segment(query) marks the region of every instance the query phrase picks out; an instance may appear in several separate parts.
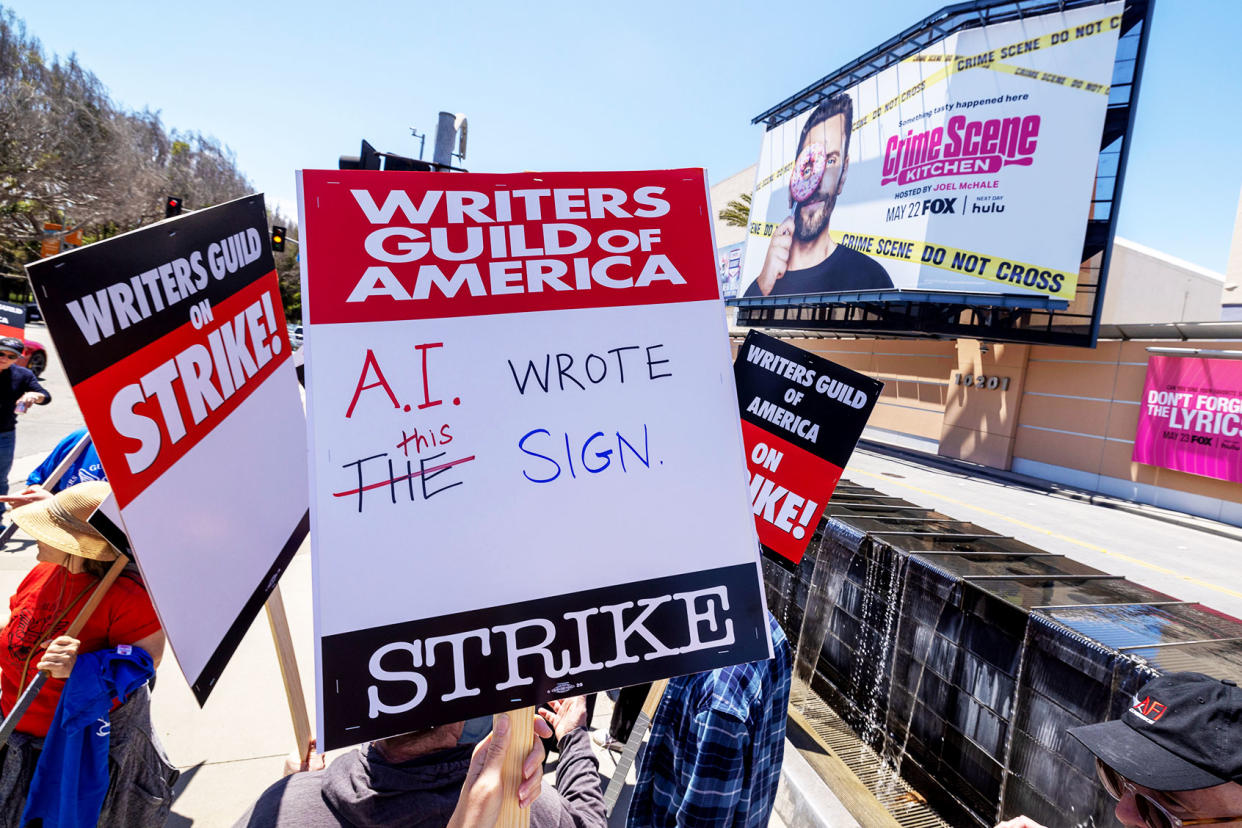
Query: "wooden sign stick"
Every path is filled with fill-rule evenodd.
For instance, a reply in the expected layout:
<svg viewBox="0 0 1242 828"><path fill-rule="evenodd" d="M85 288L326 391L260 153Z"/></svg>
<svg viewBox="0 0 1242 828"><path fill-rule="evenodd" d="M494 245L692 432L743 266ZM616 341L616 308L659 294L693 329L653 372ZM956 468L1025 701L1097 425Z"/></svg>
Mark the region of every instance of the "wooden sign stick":
<svg viewBox="0 0 1242 828"><path fill-rule="evenodd" d="M518 797L518 790L523 778L522 767L534 741L534 718L536 711L534 707L526 707L507 712L510 731L508 748L505 754L502 769L502 787L501 810L496 824L497 828L528 828L530 819L530 809L520 808Z"/></svg>
<svg viewBox="0 0 1242 828"><path fill-rule="evenodd" d="M313 736L308 712L280 587L277 582L266 600L265 608L276 650L277 659L284 685L299 755L303 763L307 762L312 749Z"/></svg>
<svg viewBox="0 0 1242 828"><path fill-rule="evenodd" d="M668 679L652 682L650 690L623 749L605 792L605 814L610 816L620 796L630 769L634 762L640 746L650 726L661 701L668 683Z"/></svg>
<svg viewBox="0 0 1242 828"><path fill-rule="evenodd" d="M81 438L70 451L57 465L40 485L49 490L63 477L72 463L78 459L85 449L87 444L91 439L89 433ZM0 546L4 545L12 536L17 528L16 524L10 523L0 535Z"/></svg>
<svg viewBox="0 0 1242 828"><path fill-rule="evenodd" d="M129 558L123 554L119 554L101 581L95 588L90 597L63 635L76 638L117 578L129 562ZM5 745L25 712L37 696L50 674L45 671L40 671L19 697L7 717L0 726L0 746Z"/></svg>

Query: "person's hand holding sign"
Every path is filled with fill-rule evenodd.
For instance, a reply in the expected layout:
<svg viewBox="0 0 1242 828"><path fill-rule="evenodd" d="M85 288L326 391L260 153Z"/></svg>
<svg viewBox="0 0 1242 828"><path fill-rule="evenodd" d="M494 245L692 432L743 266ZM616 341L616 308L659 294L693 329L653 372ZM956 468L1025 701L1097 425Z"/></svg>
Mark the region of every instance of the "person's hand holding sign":
<svg viewBox="0 0 1242 828"><path fill-rule="evenodd" d="M48 672L52 678L67 679L71 674L81 642L77 639L64 635L45 643L47 647L46 651L37 665L38 670Z"/></svg>
<svg viewBox="0 0 1242 828"><path fill-rule="evenodd" d="M764 262L757 280L758 287L764 296L769 295L773 289L777 280L784 276L787 269L793 239L794 221L792 216L786 218L777 228L770 242Z"/></svg>
<svg viewBox="0 0 1242 828"><path fill-rule="evenodd" d="M53 497L53 493L36 484L36 485L27 486L22 492L14 495L0 495L0 503L8 504L11 507L16 508L40 500L48 499Z"/></svg>
<svg viewBox="0 0 1242 828"><path fill-rule="evenodd" d="M553 729L558 743L569 733L577 728L585 726L587 721L587 709L584 695L549 701L551 709L541 708L537 711Z"/></svg>
<svg viewBox="0 0 1242 828"><path fill-rule="evenodd" d="M498 717L494 729L476 748L456 807L447 828L494 828L500 816L502 803L502 772L505 754L509 744L510 723L508 714ZM535 739L523 765L523 780L518 790L519 805L527 809L540 795L545 754L541 739L553 736L553 730L543 719L536 716L534 724Z"/></svg>

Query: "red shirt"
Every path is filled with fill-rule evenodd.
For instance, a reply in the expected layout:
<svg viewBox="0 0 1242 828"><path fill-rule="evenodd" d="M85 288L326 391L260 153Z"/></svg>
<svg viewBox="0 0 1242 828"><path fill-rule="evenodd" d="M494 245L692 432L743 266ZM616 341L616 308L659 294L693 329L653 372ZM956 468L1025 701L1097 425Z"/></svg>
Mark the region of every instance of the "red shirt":
<svg viewBox="0 0 1242 828"><path fill-rule="evenodd" d="M73 574L61 565L39 562L23 580L10 601L11 618L0 632L0 708L6 716L21 692L36 674L44 643L64 633L88 600L98 579L86 573ZM80 652L85 653L136 642L160 630L160 623L144 587L134 579L124 576L116 580L76 638L81 641ZM39 737L45 736L50 726L65 680L50 677L19 723L18 730ZM20 674L29 656L25 675Z"/></svg>

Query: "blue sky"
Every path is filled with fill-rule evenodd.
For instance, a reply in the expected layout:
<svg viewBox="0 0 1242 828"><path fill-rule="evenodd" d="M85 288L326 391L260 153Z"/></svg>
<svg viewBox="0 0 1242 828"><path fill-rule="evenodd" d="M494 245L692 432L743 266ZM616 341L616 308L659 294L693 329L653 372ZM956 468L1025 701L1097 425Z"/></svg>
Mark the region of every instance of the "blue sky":
<svg viewBox="0 0 1242 828"><path fill-rule="evenodd" d="M706 167L713 183L755 162L762 133L749 119L943 5L933 0L888 0L882 3L693 2L563 3L470 2L436 5L413 3L138 3L57 3L23 0L8 4L51 53L75 53L127 107L158 110L167 126L212 134L233 149L245 174L289 214L295 213L294 168L335 167L338 155L357 153L360 139L368 138L379 150L418 155L409 127L428 132L428 159L438 111L464 112L469 118L468 168L478 171ZM1242 5L1198 0L1161 0L1156 11L1120 218L1120 235L1217 271L1225 269L1242 176L1236 79L1242 75L1242 51L1235 49Z"/></svg>

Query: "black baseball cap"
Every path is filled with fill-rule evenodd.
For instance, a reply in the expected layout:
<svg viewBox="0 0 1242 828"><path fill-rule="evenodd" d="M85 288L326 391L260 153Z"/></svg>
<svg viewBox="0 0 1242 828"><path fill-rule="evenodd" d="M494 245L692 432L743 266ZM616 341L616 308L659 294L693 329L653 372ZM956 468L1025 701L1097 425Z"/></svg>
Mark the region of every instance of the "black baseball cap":
<svg viewBox="0 0 1242 828"><path fill-rule="evenodd" d="M1184 672L1157 677L1139 689L1130 708L1119 719L1076 728L1067 731L1103 762L1128 779L1151 790L1184 791L1211 787L1231 782L1242 783L1242 690L1232 680L1219 680L1200 673Z"/></svg>
<svg viewBox="0 0 1242 828"><path fill-rule="evenodd" d="M24 346L22 340L12 337L0 337L0 351L10 351L20 356L24 351Z"/></svg>

